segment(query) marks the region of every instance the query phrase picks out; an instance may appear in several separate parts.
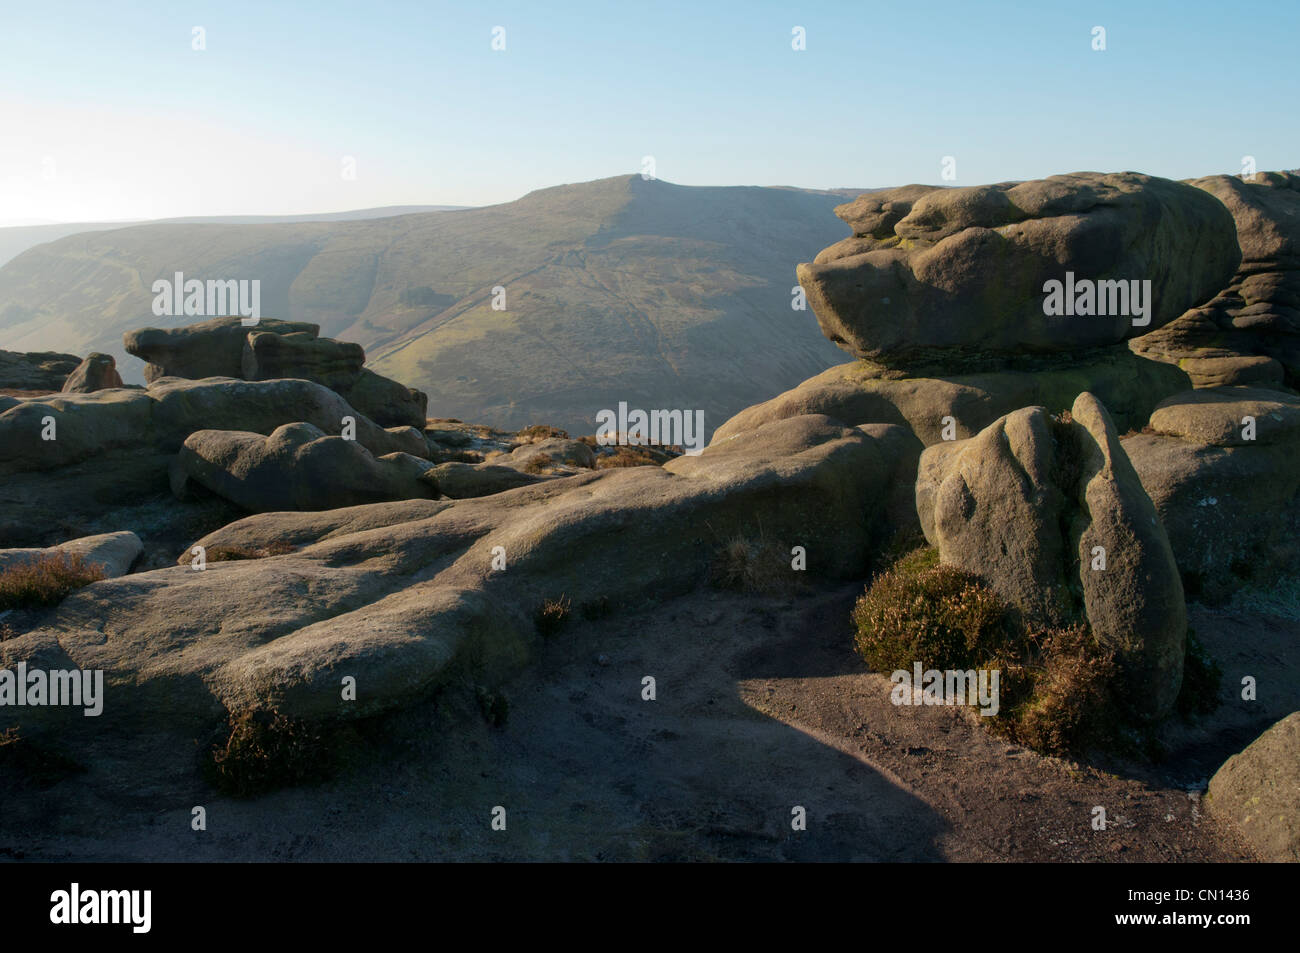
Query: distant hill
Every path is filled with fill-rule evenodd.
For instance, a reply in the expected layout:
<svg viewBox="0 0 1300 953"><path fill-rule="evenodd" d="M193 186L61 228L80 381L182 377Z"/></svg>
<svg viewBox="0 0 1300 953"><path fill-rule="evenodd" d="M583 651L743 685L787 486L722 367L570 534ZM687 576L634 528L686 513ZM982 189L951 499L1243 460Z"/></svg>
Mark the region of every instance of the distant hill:
<svg viewBox="0 0 1300 953"><path fill-rule="evenodd" d="M341 221L387 217L433 211L456 210L462 206L392 206L332 213L277 216L222 216L161 219L148 222L74 223L45 223L0 227L0 266L29 248L67 236L85 232L110 230L138 224L262 224L316 221Z"/></svg>
<svg viewBox="0 0 1300 953"><path fill-rule="evenodd" d="M545 189L498 206L354 221L240 225L149 224L72 236L31 249L0 269L0 349L113 352L125 380L140 380L141 363L121 352L121 332L140 326L173 326L195 320L152 317L150 283L181 270L187 277L261 279L263 316L318 322L323 334L363 344L372 369L429 392L429 413L514 427L540 421L590 433L597 412L625 400L631 407L704 409L709 431L742 408L794 385L847 357L822 337L811 313L791 310L794 266L848 233L831 211L854 192L752 187L684 187L631 175ZM506 288L506 311L491 308L496 286Z"/></svg>

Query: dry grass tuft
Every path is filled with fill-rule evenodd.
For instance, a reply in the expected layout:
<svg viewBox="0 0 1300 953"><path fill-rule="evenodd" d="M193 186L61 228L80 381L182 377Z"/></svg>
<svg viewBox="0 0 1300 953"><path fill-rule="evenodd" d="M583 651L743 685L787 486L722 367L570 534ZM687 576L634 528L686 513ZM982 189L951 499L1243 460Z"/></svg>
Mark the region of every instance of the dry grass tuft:
<svg viewBox="0 0 1300 953"><path fill-rule="evenodd" d="M285 787L323 781L336 770L352 736L349 732L321 724L313 724L290 718L275 710L233 712L229 717L225 738L211 749L206 767L209 779L219 790L237 797L249 797Z"/></svg>
<svg viewBox="0 0 1300 953"><path fill-rule="evenodd" d="M0 572L0 610L51 606L57 604L72 592L104 578L103 568L87 562L78 554L55 552L18 563Z"/></svg>
<svg viewBox="0 0 1300 953"><path fill-rule="evenodd" d="M788 548L760 537L735 536L723 545L710 567L708 580L717 587L752 593L777 593L794 587L799 581L799 573L791 567L792 557Z"/></svg>
<svg viewBox="0 0 1300 953"><path fill-rule="evenodd" d="M618 445L612 452L598 455L596 461L596 469L619 468L645 466L661 466L667 456L657 456L645 448L623 445Z"/></svg>
<svg viewBox="0 0 1300 953"><path fill-rule="evenodd" d="M524 472L532 474L540 474L555 464L553 459L548 453L540 453L529 459L522 468Z"/></svg>
<svg viewBox="0 0 1300 953"><path fill-rule="evenodd" d="M532 441L554 438L566 439L570 436L566 431L546 424L536 424L523 428L516 434L521 440Z"/></svg>
<svg viewBox="0 0 1300 953"><path fill-rule="evenodd" d="M569 619L571 614L571 603L567 596L562 595L557 599L546 599L534 614L534 622L538 632L543 638L548 638L556 634L562 629Z"/></svg>
<svg viewBox="0 0 1300 953"><path fill-rule="evenodd" d="M208 562L244 560L265 558L273 556L289 554L295 551L295 547L290 543L283 541L273 541L261 547L241 546L216 546L207 549L205 557Z"/></svg>
<svg viewBox="0 0 1300 953"><path fill-rule="evenodd" d="M1040 626L1027 622L976 576L938 562L937 551L926 546L903 557L874 579L853 610L856 650L872 669L884 673L911 669L918 661L924 669L999 671L999 714L979 719L993 731L1041 752L1059 755L1106 747L1131 751L1135 738L1154 742L1153 726L1130 725L1117 690L1118 659L1112 650L1099 644L1086 625ZM1181 708L1186 715L1213 707L1218 685L1218 671L1190 638Z"/></svg>

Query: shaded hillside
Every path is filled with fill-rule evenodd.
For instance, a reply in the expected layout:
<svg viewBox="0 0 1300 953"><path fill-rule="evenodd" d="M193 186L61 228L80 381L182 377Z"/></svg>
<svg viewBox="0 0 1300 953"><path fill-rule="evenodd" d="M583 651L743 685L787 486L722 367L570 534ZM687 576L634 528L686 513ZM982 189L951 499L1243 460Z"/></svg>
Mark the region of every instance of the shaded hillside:
<svg viewBox="0 0 1300 953"><path fill-rule="evenodd" d="M195 319L152 317L150 283L180 270L190 277L261 279L263 316L320 323L322 334L362 343L374 370L429 392L429 413L513 426L540 421L589 431L599 410L625 400L632 406L704 409L709 431L732 413L843 359L805 314L790 310L795 265L843 234L832 210L846 195L793 189L685 187L627 176L541 190L500 206L351 222L225 226L154 224L70 237L30 250L0 269L0 347L21 350L105 351L115 356L126 380L139 380L141 365L122 351L121 332L146 324L176 326ZM505 286L507 311L492 310L492 287Z"/></svg>

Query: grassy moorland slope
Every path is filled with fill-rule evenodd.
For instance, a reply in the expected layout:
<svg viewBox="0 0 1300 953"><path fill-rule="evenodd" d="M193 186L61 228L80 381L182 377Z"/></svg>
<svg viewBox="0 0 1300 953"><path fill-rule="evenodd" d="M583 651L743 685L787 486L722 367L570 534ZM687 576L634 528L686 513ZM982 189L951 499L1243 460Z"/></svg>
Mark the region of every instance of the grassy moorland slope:
<svg viewBox="0 0 1300 953"><path fill-rule="evenodd" d="M845 359L843 353L823 339L810 313L790 310L795 266L847 232L831 211L848 193L749 187L684 187L633 175L544 189L504 205L353 221L247 225L153 224L75 235L30 249L0 269L0 349L113 353L126 380L139 380L141 364L121 352L121 332L144 325L171 326L198 319L152 317L150 284L160 277L260 279L263 316L318 322L324 334L362 343L372 368L430 393L430 413L514 427L537 421L588 430L599 410L626 399L632 407L703 408L709 431L733 413ZM495 286L506 288L506 311L491 308Z"/></svg>

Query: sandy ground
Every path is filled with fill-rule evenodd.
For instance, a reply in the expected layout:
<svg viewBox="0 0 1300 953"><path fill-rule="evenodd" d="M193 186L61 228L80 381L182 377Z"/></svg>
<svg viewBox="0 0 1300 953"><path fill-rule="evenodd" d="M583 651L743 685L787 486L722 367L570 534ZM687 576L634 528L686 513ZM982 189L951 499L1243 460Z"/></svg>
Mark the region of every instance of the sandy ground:
<svg viewBox="0 0 1300 953"><path fill-rule="evenodd" d="M1295 647L1300 622L1260 614L1191 612L1197 633L1225 670L1222 708L1202 724L1169 731L1170 756L1159 764L1077 763L1040 756L990 735L959 709L893 706L886 677L868 672L852 653L848 614L859 586L781 598L702 592L654 607L593 622L576 620L540 648L534 664L505 687L511 704L507 724L491 728L461 687L384 720L357 764L332 781L246 801L219 796L141 741L116 764L106 764L42 790L7 795L0 822L0 858L47 860L327 860L1243 861L1255 859L1243 841L1201 804L1201 791L1217 766L1275 720L1300 706ZM1257 674L1263 700L1249 704L1236 698L1241 673ZM207 831L189 827L193 805L206 807ZM1093 807L1106 807L1107 830L1092 829ZM806 809L807 830L792 830L793 808ZM642 700L643 677L656 679L656 700ZM505 807L506 830L491 829L492 811Z"/></svg>

